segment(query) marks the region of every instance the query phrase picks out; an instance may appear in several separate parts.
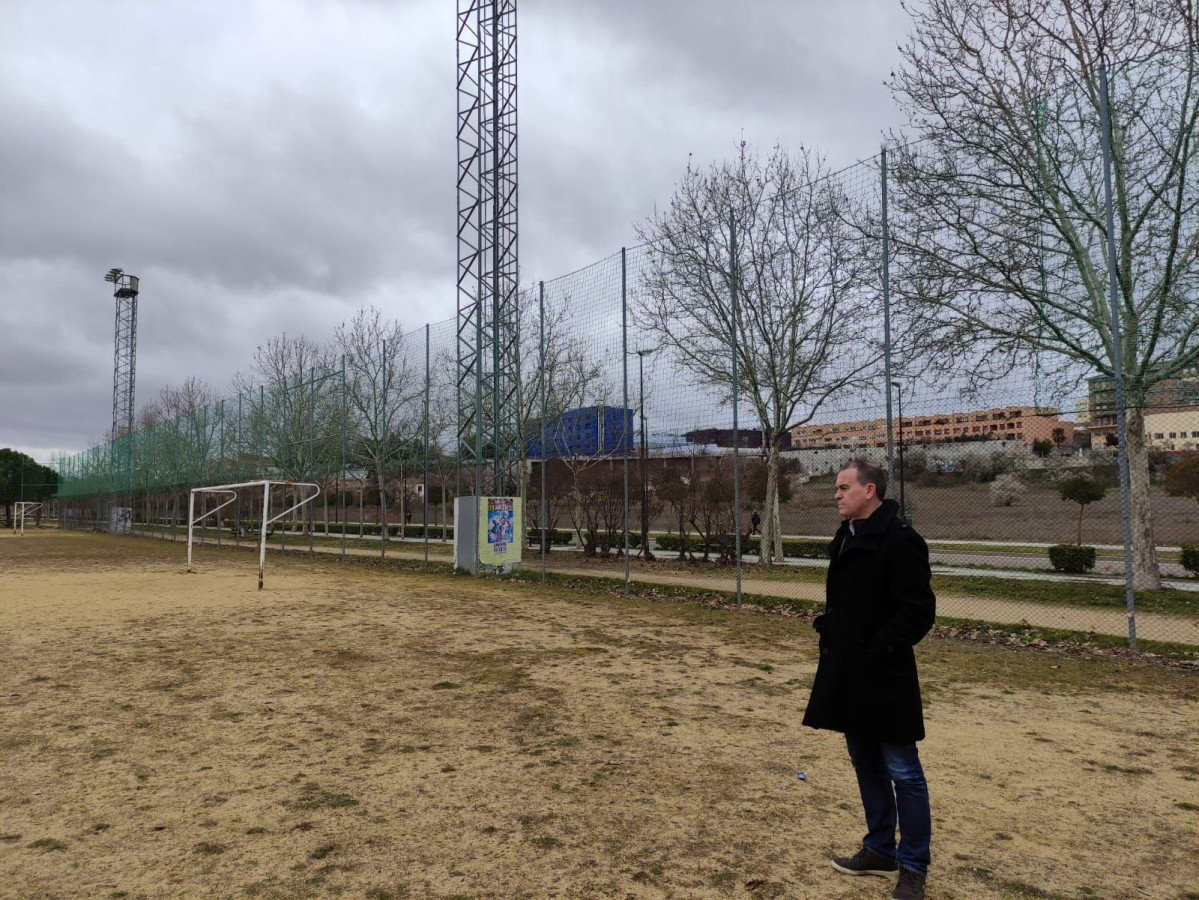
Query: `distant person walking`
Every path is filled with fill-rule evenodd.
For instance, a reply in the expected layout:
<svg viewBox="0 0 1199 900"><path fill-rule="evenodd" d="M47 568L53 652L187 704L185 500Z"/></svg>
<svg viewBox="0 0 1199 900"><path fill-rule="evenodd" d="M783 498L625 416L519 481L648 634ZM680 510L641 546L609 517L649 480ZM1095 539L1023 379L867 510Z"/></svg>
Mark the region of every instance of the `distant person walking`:
<svg viewBox="0 0 1199 900"><path fill-rule="evenodd" d="M919 683L913 647L928 633L936 617L927 544L898 512L896 502L885 499L886 475L875 462L854 458L837 474L835 499L843 520L829 547L831 559L827 575L825 611L812 623L819 634L820 657L803 723L810 727L843 732L857 778L867 826L861 849L854 856L833 858L831 867L847 875L899 876L891 900L923 900L930 857L931 819L928 790L916 745L925 736Z"/></svg>
<svg viewBox="0 0 1199 900"><path fill-rule="evenodd" d="M752 514L751 519L751 535L760 534L761 517L758 510L755 509Z"/></svg>

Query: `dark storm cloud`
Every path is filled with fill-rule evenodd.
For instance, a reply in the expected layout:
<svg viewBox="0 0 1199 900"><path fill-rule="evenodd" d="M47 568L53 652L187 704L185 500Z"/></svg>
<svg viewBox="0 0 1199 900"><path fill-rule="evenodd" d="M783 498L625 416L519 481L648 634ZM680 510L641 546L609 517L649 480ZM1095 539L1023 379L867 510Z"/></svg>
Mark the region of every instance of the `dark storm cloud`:
<svg viewBox="0 0 1199 900"><path fill-rule="evenodd" d="M437 208L452 199L453 168L397 136L393 124L355 115L330 95L300 96L278 91L258 104L226 107L218 120L210 113L176 118L181 149L171 157L140 160L130 148L5 92L0 94L0 113L9 124L6 171L0 176L6 257L64 257L101 265L136 248L140 256L168 270L232 289L266 289L297 284L312 290L357 293L393 276L398 267L424 278L452 263L452 247L435 248L425 238L445 215ZM406 167L396 167L395 160L407 157Z"/></svg>
<svg viewBox="0 0 1199 900"><path fill-rule="evenodd" d="M0 446L80 449L110 427L113 299L101 275L114 264L142 277L138 351L138 405L194 374L224 394L235 371L248 369L255 346L286 330L322 341L358 307L372 302L409 329L453 315L455 299L454 3L443 0L333 2L329 0L212 0L203 4L117 0L95 5L61 0L8 0L0 10L0 291L0 333L21 336L0 365ZM841 4L810 2L636 2L632 0L521 0L520 97L521 246L523 280L552 279L635 243L634 225L665 204L689 157L698 165L733 155L742 136L764 150L777 143L821 146L836 165L875 153L879 134L897 119L881 83L905 24L892 0Z"/></svg>

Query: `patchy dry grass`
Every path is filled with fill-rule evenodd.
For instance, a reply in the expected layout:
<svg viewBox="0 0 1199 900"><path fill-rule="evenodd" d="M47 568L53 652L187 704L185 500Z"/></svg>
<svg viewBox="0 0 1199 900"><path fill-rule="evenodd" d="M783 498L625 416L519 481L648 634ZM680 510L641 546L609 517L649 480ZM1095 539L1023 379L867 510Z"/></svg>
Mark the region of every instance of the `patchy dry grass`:
<svg viewBox="0 0 1199 900"><path fill-rule="evenodd" d="M0 741L0 896L27 897L481 898L486 897L878 897L882 881L839 878L826 864L829 853L851 851L862 831L854 781L840 737L798 725L816 661L811 631L801 618L741 614L689 602L626 599L614 593L381 571L297 558L271 558L266 590L258 592L250 554L201 554L198 575L183 574L182 547L96 536L58 535L0 542ZM920 648L930 734L922 749L934 799L935 834L930 896L949 898L1185 896L1199 887L1192 837L1199 822L1195 673L930 640Z"/></svg>

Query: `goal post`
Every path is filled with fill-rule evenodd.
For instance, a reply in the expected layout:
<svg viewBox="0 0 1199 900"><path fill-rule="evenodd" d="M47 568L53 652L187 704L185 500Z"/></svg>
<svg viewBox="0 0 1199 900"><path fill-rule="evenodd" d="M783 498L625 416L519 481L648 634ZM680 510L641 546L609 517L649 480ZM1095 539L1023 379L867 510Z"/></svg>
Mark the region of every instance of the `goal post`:
<svg viewBox="0 0 1199 900"><path fill-rule="evenodd" d="M24 523L26 515L34 512L43 506L42 502L24 501L16 501L14 505L13 530L15 534L24 535Z"/></svg>
<svg viewBox="0 0 1199 900"><path fill-rule="evenodd" d="M259 560L258 589L262 590L264 581L265 559L268 526L298 509L314 501L321 493L320 487L314 483L272 480L259 480L248 482L192 488L189 492L188 506L187 571L192 573L194 526L203 520L214 515L237 500L240 490L262 489L262 512L259 527ZM293 504L275 515L271 515L271 489L276 486L280 486L309 492ZM195 512L195 499L198 494L210 494L223 495L227 498L214 508L197 516Z"/></svg>

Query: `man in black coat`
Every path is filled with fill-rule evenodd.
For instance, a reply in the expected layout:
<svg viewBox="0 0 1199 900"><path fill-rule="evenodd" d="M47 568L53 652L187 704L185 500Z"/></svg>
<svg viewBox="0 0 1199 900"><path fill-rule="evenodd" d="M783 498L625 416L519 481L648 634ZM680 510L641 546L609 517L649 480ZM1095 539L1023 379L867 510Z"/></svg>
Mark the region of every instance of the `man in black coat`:
<svg viewBox="0 0 1199 900"><path fill-rule="evenodd" d="M803 724L845 733L849 755L857 776L868 829L860 850L853 856L832 859L833 868L848 875L899 876L892 900L922 900L930 855L931 820L927 785L915 744L925 736L918 676L913 648L930 629L936 616L927 545L906 520L899 516L896 502L885 499L886 475L875 462L855 458L837 475L836 500L843 521L831 543L825 611L813 621L819 634L820 658Z"/></svg>

